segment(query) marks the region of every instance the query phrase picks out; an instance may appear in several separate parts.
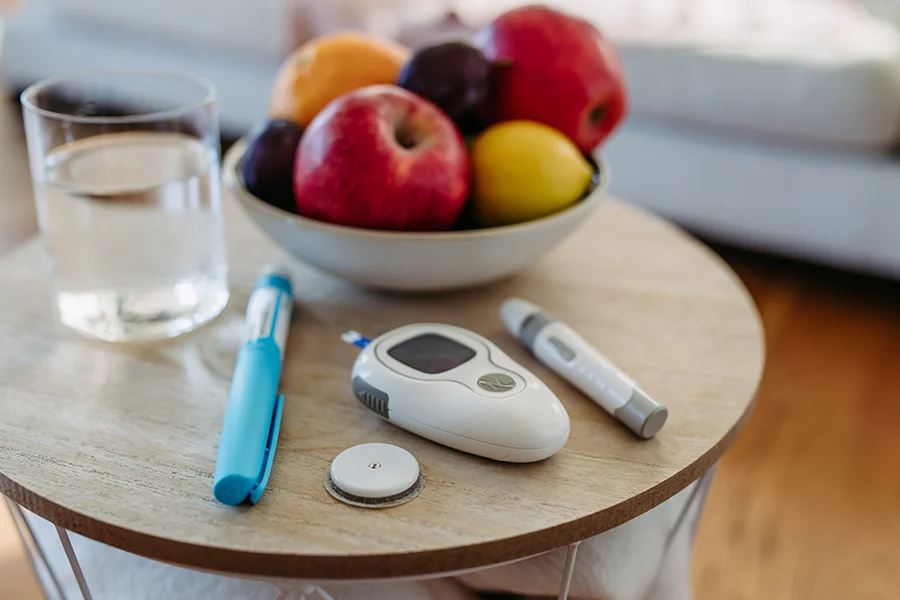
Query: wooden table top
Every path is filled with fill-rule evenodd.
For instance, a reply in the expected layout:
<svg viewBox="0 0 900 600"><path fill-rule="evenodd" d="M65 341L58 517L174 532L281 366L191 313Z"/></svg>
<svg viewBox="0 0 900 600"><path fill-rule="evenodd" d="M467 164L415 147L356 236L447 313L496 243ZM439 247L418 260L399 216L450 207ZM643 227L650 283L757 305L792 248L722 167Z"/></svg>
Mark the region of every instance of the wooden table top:
<svg viewBox="0 0 900 600"><path fill-rule="evenodd" d="M721 456L748 417L764 362L763 334L753 303L739 280L716 255L681 231L636 208L610 200L566 242L528 270L499 284L457 293L416 297L374 295L292 261L299 302L288 343L282 388L287 398L272 478L258 506L233 508L214 501L212 477L232 369L243 328L243 313L259 265L286 257L227 202L232 298L223 316L198 332L170 342L139 346L112 345L83 339L56 322L39 243L29 241L0 263L0 492L56 524L99 541L151 558L212 570L256 575L324 579L410 576L466 569L529 556L603 532L652 508L695 480ZM571 439L559 454L541 463L520 465L493 462L439 446L390 425L360 405L351 393L349 373L357 351L339 340L339 333L353 328L373 337L394 327L417 321L440 321L468 328L485 335L544 380L565 404L572 421ZM496 312L502 299L512 294L530 299L572 326L670 408L669 421L656 438L642 442L594 404L534 360L504 329ZM333 457L352 445L374 441L392 442L413 452L427 476L427 486L415 500L398 507L376 511L339 504L325 489L322 481Z"/></svg>

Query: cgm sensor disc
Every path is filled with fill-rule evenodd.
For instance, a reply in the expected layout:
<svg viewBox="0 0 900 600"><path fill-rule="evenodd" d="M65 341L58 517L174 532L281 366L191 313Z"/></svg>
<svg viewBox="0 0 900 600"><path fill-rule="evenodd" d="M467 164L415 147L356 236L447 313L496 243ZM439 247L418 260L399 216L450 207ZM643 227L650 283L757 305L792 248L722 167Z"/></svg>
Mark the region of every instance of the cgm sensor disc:
<svg viewBox="0 0 900 600"><path fill-rule="evenodd" d="M393 445L380 443L368 443L352 447L342 452L335 458L325 479L325 486L331 495L345 503L366 508L380 508L400 505L412 499L423 489L425 482L417 461L408 451Z"/></svg>

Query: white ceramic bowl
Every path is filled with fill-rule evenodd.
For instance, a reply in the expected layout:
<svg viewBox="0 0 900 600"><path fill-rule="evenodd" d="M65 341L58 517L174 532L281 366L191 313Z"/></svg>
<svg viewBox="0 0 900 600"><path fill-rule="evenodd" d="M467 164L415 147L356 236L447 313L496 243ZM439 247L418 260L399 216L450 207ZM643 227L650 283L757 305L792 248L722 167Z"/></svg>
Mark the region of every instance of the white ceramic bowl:
<svg viewBox="0 0 900 600"><path fill-rule="evenodd" d="M482 229L444 232L399 232L371 230L335 225L289 213L260 200L246 190L238 167L248 144L243 139L232 146L225 156L223 174L225 186L239 202L250 218L274 241L302 261L341 278L368 288L396 291L436 291L475 286L508 276L527 267L573 232L599 204L605 196L609 177L607 165L601 162L599 185L586 197L567 209L544 218L516 225Z"/></svg>

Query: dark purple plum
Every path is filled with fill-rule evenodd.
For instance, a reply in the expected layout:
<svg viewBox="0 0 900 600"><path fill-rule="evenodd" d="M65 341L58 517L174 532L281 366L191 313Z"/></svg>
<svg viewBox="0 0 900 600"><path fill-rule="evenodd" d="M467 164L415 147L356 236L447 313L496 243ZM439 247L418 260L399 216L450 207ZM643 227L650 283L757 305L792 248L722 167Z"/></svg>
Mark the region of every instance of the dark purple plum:
<svg viewBox="0 0 900 600"><path fill-rule="evenodd" d="M403 68L397 79L397 85L430 100L449 116L464 133L473 133L482 128L484 122L482 116L490 85L491 64L478 48L461 41L453 41L426 47L416 52Z"/></svg>
<svg viewBox="0 0 900 600"><path fill-rule="evenodd" d="M292 121L280 119L265 123L252 137L241 164L241 170L245 185L250 193L273 206L292 212L296 212L293 190L293 174L296 151L303 132L302 128Z"/></svg>

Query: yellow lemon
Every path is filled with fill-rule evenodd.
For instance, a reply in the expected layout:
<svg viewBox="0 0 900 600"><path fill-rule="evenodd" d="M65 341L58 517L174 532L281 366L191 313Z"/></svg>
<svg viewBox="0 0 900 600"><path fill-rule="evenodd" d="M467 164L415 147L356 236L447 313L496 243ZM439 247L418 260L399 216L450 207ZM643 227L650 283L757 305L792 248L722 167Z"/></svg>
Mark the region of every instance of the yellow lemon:
<svg viewBox="0 0 900 600"><path fill-rule="evenodd" d="M580 199L590 184L593 169L590 163L564 134L546 125L530 121L506 121L491 126L476 138L471 150L472 184L473 205L476 222L485 227L514 224L542 217L558 211Z"/></svg>

